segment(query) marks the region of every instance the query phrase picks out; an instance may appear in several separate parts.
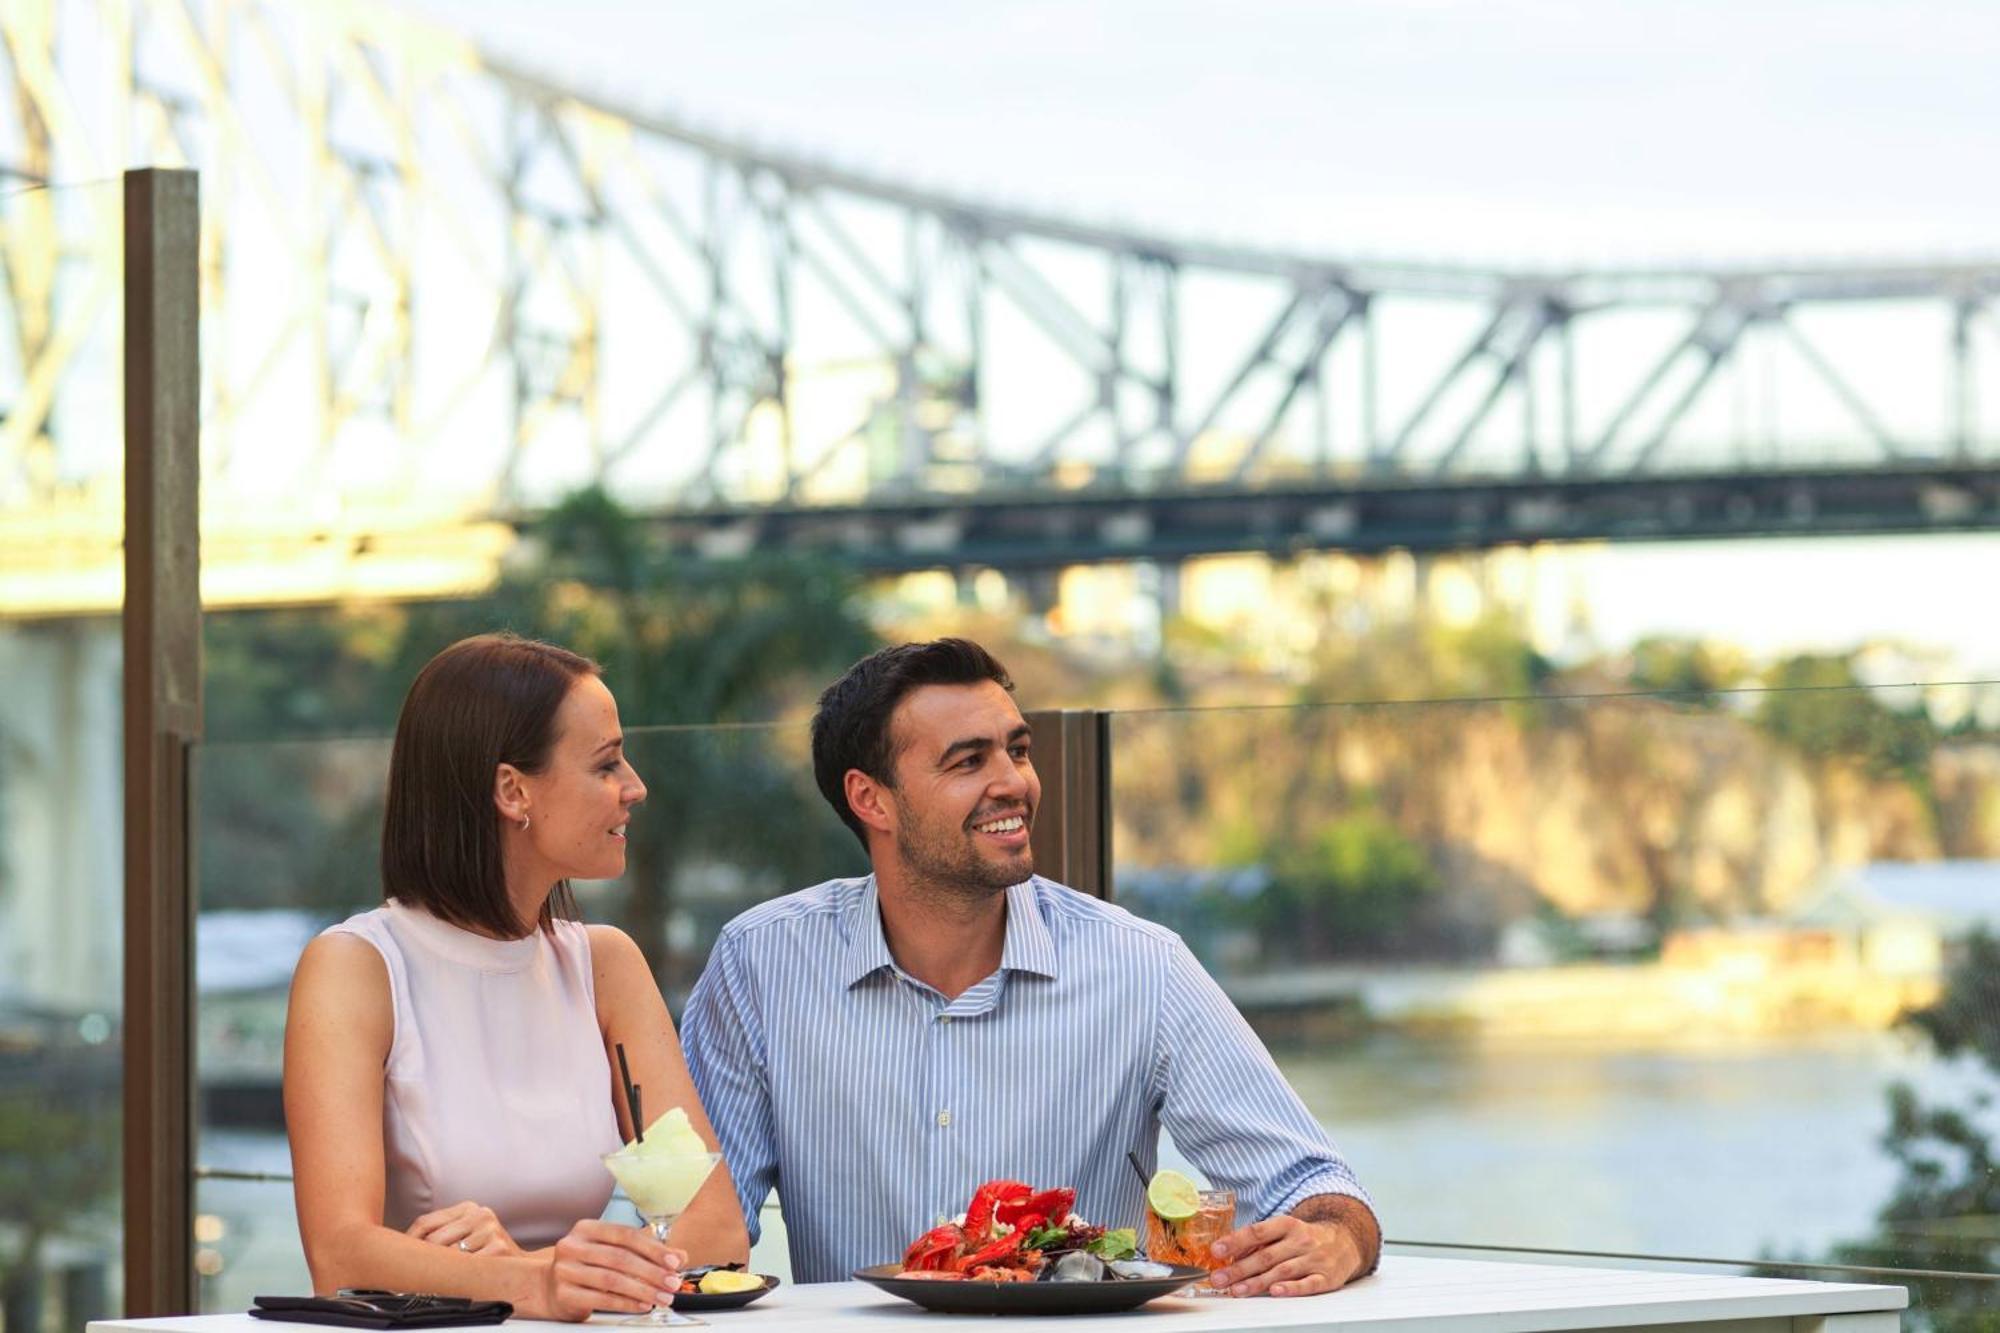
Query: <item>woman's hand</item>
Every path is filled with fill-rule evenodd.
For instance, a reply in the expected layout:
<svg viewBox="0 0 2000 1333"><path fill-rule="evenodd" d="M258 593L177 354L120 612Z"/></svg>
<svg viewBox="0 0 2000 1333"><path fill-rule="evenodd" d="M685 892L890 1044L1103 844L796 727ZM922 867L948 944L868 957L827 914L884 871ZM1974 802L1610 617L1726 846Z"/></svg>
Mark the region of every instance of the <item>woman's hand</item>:
<svg viewBox="0 0 2000 1333"><path fill-rule="evenodd" d="M408 1234L432 1244L456 1248L464 1252L488 1255L519 1255L524 1253L502 1225L492 1209L471 1201L464 1202L419 1216L407 1229Z"/></svg>
<svg viewBox="0 0 2000 1333"><path fill-rule="evenodd" d="M545 1282L545 1308L532 1314L572 1322L586 1319L596 1310L642 1313L672 1302L687 1256L660 1243L645 1229L593 1219L580 1221L548 1252L550 1263Z"/></svg>

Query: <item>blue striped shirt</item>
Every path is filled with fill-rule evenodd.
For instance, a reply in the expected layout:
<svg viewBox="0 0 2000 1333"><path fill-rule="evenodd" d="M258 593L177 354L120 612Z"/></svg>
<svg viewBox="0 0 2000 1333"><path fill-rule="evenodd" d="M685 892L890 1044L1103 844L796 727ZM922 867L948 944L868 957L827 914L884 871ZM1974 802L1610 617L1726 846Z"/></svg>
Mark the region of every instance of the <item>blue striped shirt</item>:
<svg viewBox="0 0 2000 1333"><path fill-rule="evenodd" d="M1286 1211L1313 1194L1365 1196L1351 1171L1224 994L1174 933L1039 876L1010 889L1001 967L952 1001L897 968L883 934L873 876L832 881L752 908L724 928L684 1013L683 1040L695 1081L731 1171L754 1239L760 1205L775 1187L787 1222L793 1272L801 1282L845 1280L856 1267L895 1261L921 1232L964 1209L978 1184L996 1177L1077 1189L1076 1212L1101 1226L1137 1225L1143 1191L1125 1158L1132 1151L1151 1172L1161 1125L1214 1185L1237 1190L1239 1224Z"/></svg>

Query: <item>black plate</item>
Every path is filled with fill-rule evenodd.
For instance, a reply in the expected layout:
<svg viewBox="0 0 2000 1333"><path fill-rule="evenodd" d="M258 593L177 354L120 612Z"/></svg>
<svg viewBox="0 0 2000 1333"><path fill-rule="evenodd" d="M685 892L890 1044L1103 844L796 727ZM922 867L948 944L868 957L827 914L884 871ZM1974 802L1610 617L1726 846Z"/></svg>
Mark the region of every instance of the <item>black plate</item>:
<svg viewBox="0 0 2000 1333"><path fill-rule="evenodd" d="M1206 1269L1177 1265L1170 1277L1086 1282L1016 1282L946 1281L896 1278L903 1268L900 1264L883 1264L856 1270L852 1276L929 1310L945 1313L1048 1315L1108 1313L1133 1309L1207 1277Z"/></svg>
<svg viewBox="0 0 2000 1333"><path fill-rule="evenodd" d="M676 1293L671 1308L685 1312L711 1311L740 1308L761 1298L781 1283L777 1276L760 1275L764 1283L762 1287L738 1292L722 1293Z"/></svg>

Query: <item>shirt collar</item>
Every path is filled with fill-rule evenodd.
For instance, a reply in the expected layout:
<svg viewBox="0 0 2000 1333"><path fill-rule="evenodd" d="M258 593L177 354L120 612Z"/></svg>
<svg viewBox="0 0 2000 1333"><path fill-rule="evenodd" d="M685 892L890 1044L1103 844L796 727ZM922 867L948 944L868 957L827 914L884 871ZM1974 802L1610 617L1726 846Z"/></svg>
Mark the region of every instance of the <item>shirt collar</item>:
<svg viewBox="0 0 2000 1333"><path fill-rule="evenodd" d="M1034 877L1008 888L1008 918L1000 969L1029 973L1051 978L1056 976L1056 952L1053 938L1041 912Z"/></svg>
<svg viewBox="0 0 2000 1333"><path fill-rule="evenodd" d="M841 964L840 979L842 986L849 989L879 970L894 966L882 927L877 884L874 875L869 874L849 920L847 932L847 944Z"/></svg>
<svg viewBox="0 0 2000 1333"><path fill-rule="evenodd" d="M1055 943L1040 910L1034 878L1009 887L1006 931L1000 967L1002 971L1018 971L1052 978L1057 975ZM894 965L882 926L877 883L873 874L869 875L851 916L839 976L842 987L850 989L876 972Z"/></svg>

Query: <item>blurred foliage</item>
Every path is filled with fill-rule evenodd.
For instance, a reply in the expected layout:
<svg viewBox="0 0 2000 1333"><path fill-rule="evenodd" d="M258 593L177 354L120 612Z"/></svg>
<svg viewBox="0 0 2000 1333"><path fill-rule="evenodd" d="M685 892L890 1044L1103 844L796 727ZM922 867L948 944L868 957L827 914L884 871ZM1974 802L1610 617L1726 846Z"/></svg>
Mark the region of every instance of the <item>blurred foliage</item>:
<svg viewBox="0 0 2000 1333"><path fill-rule="evenodd" d="M1292 677L1227 670L1220 639L1177 669L1173 706L1121 716L1114 724L1118 858L1131 869L1162 873L1223 865L1270 868L1264 850L1304 845L1329 823L1365 809L1423 851L1443 887L1402 939L1428 957L1487 958L1505 928L1547 906L1575 919L1644 919L1656 940L1679 927L1782 914L1839 862L2000 857L2000 765L1990 743L1968 735L1940 743L1924 711L1926 691L1868 688L1849 658L1787 660L1770 671L1777 694L1733 694L1762 675L1728 646L1662 638L1555 672L1513 624L1494 618L1456 627L1412 619L1319 636L1309 661ZM1220 930L1247 920L1248 902L1214 899Z"/></svg>
<svg viewBox="0 0 2000 1333"><path fill-rule="evenodd" d="M1270 878L1249 902L1250 914L1267 959L1300 962L1408 952L1419 945L1424 911L1442 887L1424 851L1377 811L1364 808L1303 828L1287 827L1275 834L1260 834L1241 828L1224 833L1218 849L1223 865L1261 866Z"/></svg>
<svg viewBox="0 0 2000 1333"><path fill-rule="evenodd" d="M1993 1096L1990 1088L1972 1092L1966 1105L1925 1105L1909 1085L1898 1081L1887 1092L1890 1122L1881 1142L1900 1172L1892 1194L1878 1214L1876 1235L1835 1247L1830 1261L2000 1274L2000 1168L1995 1159ZM1939 1000L1906 1016L1905 1022L1925 1036L1941 1057L1973 1056L1989 1075L2000 1076L2000 940L1982 930L1968 936L1950 969ZM2000 1328L2000 1291L1995 1284L1936 1277L1900 1278L1911 1290L1911 1308L1904 1327L1948 1333L1989 1333Z"/></svg>
<svg viewBox="0 0 2000 1333"><path fill-rule="evenodd" d="M0 1328L33 1328L47 1242L59 1238L89 1239L113 1233L119 1175L118 1058L116 1045L88 1047L72 1043L42 1044L25 1052L0 1054Z"/></svg>
<svg viewBox="0 0 2000 1333"><path fill-rule="evenodd" d="M196 753L198 866L202 910L302 909L332 919L379 903L378 853L388 741L325 740L266 743L230 743L206 746Z"/></svg>
<svg viewBox="0 0 2000 1333"><path fill-rule="evenodd" d="M1855 761L1875 775L1900 777L1917 782L1926 781L1930 758L1939 740L1938 730L1920 706L1901 711L1890 708L1856 676L1852 655L1799 655L1780 660L1766 673L1765 684L1770 690L1759 707L1756 719L1768 733L1810 760L1823 761L1837 758Z"/></svg>
<svg viewBox="0 0 2000 1333"><path fill-rule="evenodd" d="M1428 619L1407 619L1330 642L1312 664L1297 697L1302 702L1376 701L1421 699L1528 698L1538 694L1553 675L1553 665L1537 652L1509 617L1493 613L1466 625L1451 625Z"/></svg>
<svg viewBox="0 0 2000 1333"><path fill-rule="evenodd" d="M1966 1053L1975 1057L1996 1075L2000 1075L2000 941L1983 931L1970 935L1938 1001L1907 1015L1907 1023L1925 1035L1941 1056L1953 1057Z"/></svg>
<svg viewBox="0 0 2000 1333"><path fill-rule="evenodd" d="M407 606L364 606L211 612L204 616L204 726L210 742L389 733L408 678L398 681L393 672L410 615Z"/></svg>
<svg viewBox="0 0 2000 1333"><path fill-rule="evenodd" d="M1722 692L1743 685L1752 678L1751 668L1741 652L1728 646L1680 638L1655 636L1638 640L1630 650L1627 680L1632 689L1673 695L1685 702L1708 706L1716 705Z"/></svg>

